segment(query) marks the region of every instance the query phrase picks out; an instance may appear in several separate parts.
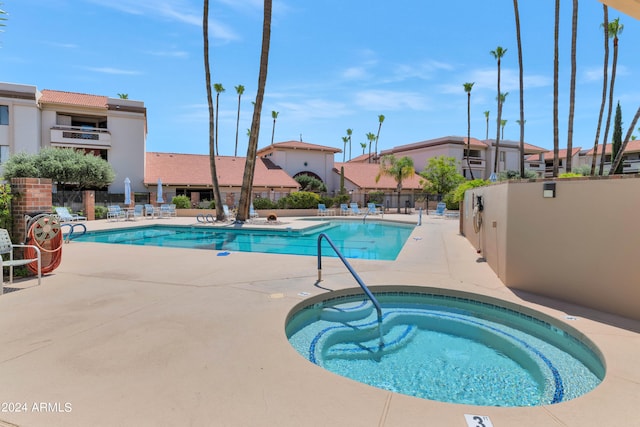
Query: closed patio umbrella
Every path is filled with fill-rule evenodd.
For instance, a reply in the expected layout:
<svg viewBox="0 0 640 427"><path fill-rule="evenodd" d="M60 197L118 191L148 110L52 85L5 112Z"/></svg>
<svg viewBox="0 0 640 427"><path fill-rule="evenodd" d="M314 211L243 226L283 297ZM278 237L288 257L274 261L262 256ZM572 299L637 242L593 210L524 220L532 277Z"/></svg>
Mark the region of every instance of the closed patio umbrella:
<svg viewBox="0 0 640 427"><path fill-rule="evenodd" d="M164 201L162 191L162 181L159 177L157 187L157 203L164 203Z"/></svg>
<svg viewBox="0 0 640 427"><path fill-rule="evenodd" d="M130 180L127 176L124 181L124 204L126 205L130 205L131 203L131 182Z"/></svg>

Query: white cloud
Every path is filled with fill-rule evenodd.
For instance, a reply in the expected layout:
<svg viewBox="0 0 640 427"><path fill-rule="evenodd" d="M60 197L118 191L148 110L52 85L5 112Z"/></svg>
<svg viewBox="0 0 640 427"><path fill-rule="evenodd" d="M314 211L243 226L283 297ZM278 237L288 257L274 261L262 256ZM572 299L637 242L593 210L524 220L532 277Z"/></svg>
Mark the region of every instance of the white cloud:
<svg viewBox="0 0 640 427"><path fill-rule="evenodd" d="M423 111L429 109L429 99L414 92L404 91L378 90L370 90L368 91L361 91L355 94L355 104L364 109L378 111L385 111L406 109Z"/></svg>
<svg viewBox="0 0 640 427"><path fill-rule="evenodd" d="M143 72L137 71L120 69L116 68L108 67L88 67L85 69L92 71L100 73L118 75L139 75Z"/></svg>
<svg viewBox="0 0 640 427"><path fill-rule="evenodd" d="M310 99L296 103L292 102L279 102L274 109L275 110L283 113L283 117L286 116L288 120L294 120L298 121L324 119L329 118L341 117L352 113L344 103L319 99Z"/></svg>

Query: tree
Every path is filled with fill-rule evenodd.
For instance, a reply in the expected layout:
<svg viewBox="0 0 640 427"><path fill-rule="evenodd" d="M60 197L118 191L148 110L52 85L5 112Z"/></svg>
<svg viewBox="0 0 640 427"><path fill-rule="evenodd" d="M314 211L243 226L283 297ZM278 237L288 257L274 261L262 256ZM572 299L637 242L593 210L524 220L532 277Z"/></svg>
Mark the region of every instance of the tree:
<svg viewBox="0 0 640 427"><path fill-rule="evenodd" d="M204 0L203 17L203 31L204 55L205 81L208 105L209 129L209 148L210 166L217 220L223 220L225 216L222 205L223 205L220 192L216 164L216 159L214 131L214 117L213 100L211 86L211 80L209 58L208 33L209 7L209 0Z"/></svg>
<svg viewBox="0 0 640 427"><path fill-rule="evenodd" d="M559 133L558 100L558 91L559 79L558 75L559 71L559 32L560 10L560 0L555 0L554 43L554 75L553 98L553 143L554 147L553 170L553 177L557 177L559 169L559 138L558 131Z"/></svg>
<svg viewBox="0 0 640 427"><path fill-rule="evenodd" d="M489 132L489 119L490 111L488 110L483 112L486 120L486 135L485 140L488 140Z"/></svg>
<svg viewBox="0 0 640 427"><path fill-rule="evenodd" d="M422 183L424 192L442 195L446 195L463 182L466 181L463 176L458 173L457 161L454 157L438 156L429 159L427 166L420 174L424 179Z"/></svg>
<svg viewBox="0 0 640 427"><path fill-rule="evenodd" d="M347 136L349 140L349 160L353 159L352 158L352 153L351 149L352 145L352 128L351 130L350 128L346 130Z"/></svg>
<svg viewBox="0 0 640 427"><path fill-rule="evenodd" d="M276 120L280 112L272 111L271 114L273 121L272 133L271 140L271 145L273 145L274 141L274 136Z"/></svg>
<svg viewBox="0 0 640 427"><path fill-rule="evenodd" d="M375 148L374 152L376 157L377 157L377 150L378 142L381 126L385 119L385 116L383 115L379 115L378 117L379 123L379 127L376 135L375 142Z"/></svg>
<svg viewBox="0 0 640 427"><path fill-rule="evenodd" d="M525 177L525 154L524 141L525 137L524 126L525 122L524 115L524 90L523 65L521 35L518 1L517 0L513 0L516 32L518 54L519 72L519 100L520 118L516 121L520 124L519 143L519 158L521 179Z"/></svg>
<svg viewBox="0 0 640 427"><path fill-rule="evenodd" d="M348 141L349 143L349 139L347 136L343 136L342 139L344 148L343 151L343 162L345 162L346 154L346 148Z"/></svg>
<svg viewBox="0 0 640 427"><path fill-rule="evenodd" d="M376 137L374 136L376 135L370 132L366 134L366 136L369 142L369 152L368 163L371 163L371 146Z"/></svg>
<svg viewBox="0 0 640 427"><path fill-rule="evenodd" d="M497 173L498 165L499 150L500 132L500 127L502 111L502 94L500 89L501 77L500 70L501 72L501 58L506 54L507 50L499 46L496 49L491 51L490 53L497 61L497 94L498 92L497 101L497 131L495 149L495 155L493 173Z"/></svg>
<svg viewBox="0 0 640 427"><path fill-rule="evenodd" d="M467 94L467 126L468 130L467 135L467 151L466 155L468 171L469 169L471 176L472 181L474 179L473 172L470 165L470 152L471 154L470 147L470 105L471 91L475 82L469 83L468 82L463 84L464 89Z"/></svg>
<svg viewBox="0 0 640 427"><path fill-rule="evenodd" d="M220 93L225 92L223 85L219 83L214 83L214 90L216 91L216 95L215 118L215 145L216 155L219 155L218 129L219 129L218 125L219 107L218 109L219 101L219 97Z"/></svg>
<svg viewBox="0 0 640 427"><path fill-rule="evenodd" d="M621 106L618 100L614 121L614 128L612 138L612 154L611 158L613 167L613 161L617 156L622 144L622 117ZM618 174L622 174L622 163L619 163L616 169L611 168L609 174L609 175Z"/></svg>
<svg viewBox="0 0 640 427"><path fill-rule="evenodd" d="M383 156L380 162L380 166L379 173L375 176L375 181L378 182L382 176L390 176L397 182L397 196L398 200L397 205L397 212L400 213L400 200L403 180L407 179L414 175L415 171L413 161L411 158L406 156L398 159L393 154Z"/></svg>
<svg viewBox="0 0 640 427"><path fill-rule="evenodd" d="M8 19L4 16L8 15L7 12L2 9L0 9L0 27L5 27L4 21L5 21ZM4 30L0 30L1 33ZM1 6L3 4L1 3L0 3Z"/></svg>
<svg viewBox="0 0 640 427"><path fill-rule="evenodd" d="M300 191L312 192L319 193L326 192L327 188L325 184L320 180L314 177L307 175L302 175L295 177L295 181L300 185Z"/></svg>
<svg viewBox="0 0 640 427"><path fill-rule="evenodd" d="M235 148L234 153L234 157L237 157L238 142L239 130L240 108L241 106L241 97L244 92L245 88L243 85L239 85L234 87L238 96L237 120L236 131Z"/></svg>
<svg viewBox="0 0 640 427"><path fill-rule="evenodd" d="M572 172L572 157L573 129L575 102L576 72L576 51L577 39L578 17L578 0L573 0L571 51L571 67L569 105L569 115L567 129L567 155L565 168L567 173Z"/></svg>
<svg viewBox="0 0 640 427"><path fill-rule="evenodd" d="M617 169L621 163L624 152L629 141L632 137L633 130L637 123L640 118L640 107L639 107L632 121L625 138L623 143L620 149L615 158L612 162L612 170Z"/></svg>
<svg viewBox="0 0 640 427"><path fill-rule="evenodd" d="M128 99L129 97L127 93L119 93L117 94L120 99Z"/></svg>
<svg viewBox="0 0 640 427"><path fill-rule="evenodd" d="M243 181L238 209L236 216L236 222L244 222L249 216L249 209L251 201L251 195L255 169L258 141L260 126L260 118L266 83L268 67L268 62L270 43L272 4L272 0L264 0L264 11L262 40L258 87L255 104L247 153L243 177Z"/></svg>
<svg viewBox="0 0 640 427"><path fill-rule="evenodd" d="M618 51L618 35L622 33L624 26L619 23L619 18L616 19L608 23L608 37L613 39L613 49L612 68L609 92L609 98L607 119L605 123L605 129L603 141L603 149L600 161L599 170L599 175L603 175L607 140L613 106L613 101L614 89L616 74Z"/></svg>
<svg viewBox="0 0 640 427"><path fill-rule="evenodd" d="M360 143L361 146L363 150L363 154L362 152L363 156L365 153L365 149L366 151L367 144L363 142L364 143Z"/></svg>
<svg viewBox="0 0 640 427"><path fill-rule="evenodd" d="M606 102L607 93L608 71L609 46L608 35L608 8L606 4L603 4L603 12L604 18L602 26L604 29L604 54L603 83L601 104L598 119L594 144L591 169L591 176L595 175L595 172L599 142L600 130Z"/></svg>
<svg viewBox="0 0 640 427"><path fill-rule="evenodd" d="M501 139L505 140L504 139L504 129L508 121L509 120L503 119L502 119L500 123L501 131Z"/></svg>

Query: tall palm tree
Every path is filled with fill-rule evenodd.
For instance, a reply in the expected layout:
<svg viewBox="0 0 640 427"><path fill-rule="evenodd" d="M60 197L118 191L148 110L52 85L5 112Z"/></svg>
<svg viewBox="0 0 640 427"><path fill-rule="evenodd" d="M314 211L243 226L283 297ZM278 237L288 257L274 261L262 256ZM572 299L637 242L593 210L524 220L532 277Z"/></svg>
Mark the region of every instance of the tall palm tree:
<svg viewBox="0 0 640 427"><path fill-rule="evenodd" d="M400 200L403 180L407 179L415 174L414 164L412 159L406 156L399 159L397 159L393 154L382 156L379 172L375 177L375 181L378 182L383 175L392 177L397 182L397 195L398 193L397 213L400 213Z"/></svg>
<svg viewBox="0 0 640 427"><path fill-rule="evenodd" d="M608 30L609 26L608 15L608 8L606 4L603 4L603 14L604 18L602 26L604 30L604 52L603 83L601 104L599 114L595 138L593 152L591 170L591 176L595 175L595 172L599 142L600 130L605 107L607 94L608 72L609 46L609 40Z"/></svg>
<svg viewBox="0 0 640 427"><path fill-rule="evenodd" d="M353 132L351 128L350 128L346 130L347 136L349 140L349 160L353 159L352 158L352 152L351 147L352 149L352 134Z"/></svg>
<svg viewBox="0 0 640 427"><path fill-rule="evenodd" d="M500 70L501 72L501 60L509 49L505 49L499 46L494 50L490 51L490 53L497 61L497 91L498 95L497 99L498 103L497 108L497 131L495 149L495 155L493 173L497 175L498 169L499 146L500 136L500 127L502 111L502 107L501 96L502 94L500 89L501 77Z"/></svg>
<svg viewBox="0 0 640 427"><path fill-rule="evenodd" d="M501 139L504 140L504 129L508 121L509 120L503 119L502 119L500 123L501 131Z"/></svg>
<svg viewBox="0 0 640 427"><path fill-rule="evenodd" d="M224 219L224 212L222 206L222 201L219 187L215 155L214 122L214 117L213 100L211 86L211 80L209 59L208 30L209 0L204 0L203 19L204 60L206 89L208 104L209 126L209 145L210 165L215 204L216 208L216 217L219 221Z"/></svg>
<svg viewBox="0 0 640 427"><path fill-rule="evenodd" d="M608 134L613 106L614 87L616 75L618 48L618 35L622 33L624 26L619 23L619 17L608 23L608 37L613 39L613 49L612 68L609 92L609 98L607 119L605 123L605 129L603 141L603 149L600 160L599 171L599 175L603 175Z"/></svg>
<svg viewBox="0 0 640 427"><path fill-rule="evenodd" d="M129 97L127 93L119 93L117 94L119 98L120 99L129 99Z"/></svg>
<svg viewBox="0 0 640 427"><path fill-rule="evenodd" d="M558 91L559 79L558 75L559 71L559 32L560 10L560 0L555 0L555 10L554 33L554 75L553 98L553 141L554 147L553 170L553 177L557 177L559 170L559 138L558 131L559 133L558 102Z"/></svg>
<svg viewBox="0 0 640 427"><path fill-rule="evenodd" d="M367 144L363 142L361 143L360 144L361 148L362 146L363 152L363 156L365 153L365 152L367 145Z"/></svg>
<svg viewBox="0 0 640 427"><path fill-rule="evenodd" d="M371 148L372 144L375 139L375 134L374 134L370 132L366 134L366 136L369 142L369 152L368 163L371 163Z"/></svg>
<svg viewBox="0 0 640 427"><path fill-rule="evenodd" d="M466 156L468 169L471 175L471 179L474 180L473 172L470 165L470 106L471 90L475 82L469 83L468 82L463 84L464 89L467 94L467 126L468 130L467 135L467 151Z"/></svg>
<svg viewBox="0 0 640 427"><path fill-rule="evenodd" d="M241 97L244 92L245 88L243 85L237 85L239 86L235 86L236 93L238 94L238 103L237 116L236 135L235 144L234 157L237 157L238 140L239 132L240 107L241 105Z"/></svg>
<svg viewBox="0 0 640 427"><path fill-rule="evenodd" d="M344 148L343 151L343 162L345 162L346 158L346 148L348 141L349 143L349 139L347 136L343 136L342 139Z"/></svg>
<svg viewBox="0 0 640 427"><path fill-rule="evenodd" d="M488 110L483 112L486 120L486 135L485 140L488 140L489 132L489 119L490 111Z"/></svg>
<svg viewBox="0 0 640 427"><path fill-rule="evenodd" d="M255 169L258 141L260 126L260 118L267 76L270 41L272 6L272 0L264 0L264 11L262 43L259 73L257 93L253 115L249 141L243 177L243 181L238 210L236 214L236 221L243 222L249 217L249 209L251 202L251 195Z"/></svg>
<svg viewBox="0 0 640 427"><path fill-rule="evenodd" d="M5 27L5 25L3 21L5 21L8 19L5 17L7 14L7 12L2 9L0 9L0 27ZM0 3L1 6L3 4L1 3Z"/></svg>
<svg viewBox="0 0 640 427"><path fill-rule="evenodd" d="M220 93L224 92L225 90L222 84L220 83L215 83L214 86L214 90L216 91L216 95L215 118L215 144L216 154L219 155L218 134L218 119L219 107L218 109L219 101L219 97Z"/></svg>
<svg viewBox="0 0 640 427"><path fill-rule="evenodd" d="M521 178L525 178L525 156L524 141L525 137L524 126L525 121L524 116L524 90L523 65L521 35L518 1L517 0L513 0L517 43L519 70L519 96L520 118L517 122L519 123L520 127L519 162Z"/></svg>
<svg viewBox="0 0 640 427"><path fill-rule="evenodd" d="M379 115L378 117L379 123L379 127L376 136L375 143L375 147L374 154L375 152L375 157L377 157L377 150L378 142L381 126L385 119L385 116L383 115Z"/></svg>
<svg viewBox="0 0 640 427"><path fill-rule="evenodd" d="M575 105L576 68L576 50L577 38L578 16L578 0L573 0L572 19L571 57L570 95L569 98L569 115L567 129L567 155L565 167L567 173L570 173L572 169L572 150L574 113Z"/></svg>
<svg viewBox="0 0 640 427"><path fill-rule="evenodd" d="M272 132L271 141L271 145L273 145L274 141L274 136L276 121L279 114L280 113L272 110L271 114L273 121Z"/></svg>
<svg viewBox="0 0 640 427"><path fill-rule="evenodd" d="M640 106L635 114L635 115L629 128L626 136L618 152L615 157L612 161L611 170L615 170L620 167L625 150L629 141L634 139L632 135L633 130L637 123L640 118Z"/></svg>

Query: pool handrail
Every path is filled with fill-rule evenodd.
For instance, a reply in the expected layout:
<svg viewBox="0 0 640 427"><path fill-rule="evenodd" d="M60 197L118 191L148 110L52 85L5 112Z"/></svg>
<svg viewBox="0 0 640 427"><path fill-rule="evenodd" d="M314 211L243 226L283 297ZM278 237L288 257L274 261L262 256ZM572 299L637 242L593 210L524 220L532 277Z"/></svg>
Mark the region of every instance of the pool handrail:
<svg viewBox="0 0 640 427"><path fill-rule="evenodd" d="M317 242L317 248L318 256L317 254L318 272L318 282L322 281L321 274L322 267L321 262L321 243L323 237L326 240L357 282L374 305L376 309L378 320L378 324L382 324L382 313L380 304L372 293L339 250L326 233L320 233Z"/></svg>
<svg viewBox="0 0 640 427"><path fill-rule="evenodd" d="M64 240L66 244L67 243L71 240L73 235L74 235L76 226L84 228L78 236L84 235L87 231L86 227L84 223L70 223L68 222L60 224L61 231L63 226L69 226L70 229L68 235L67 233Z"/></svg>

